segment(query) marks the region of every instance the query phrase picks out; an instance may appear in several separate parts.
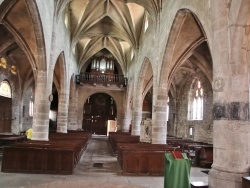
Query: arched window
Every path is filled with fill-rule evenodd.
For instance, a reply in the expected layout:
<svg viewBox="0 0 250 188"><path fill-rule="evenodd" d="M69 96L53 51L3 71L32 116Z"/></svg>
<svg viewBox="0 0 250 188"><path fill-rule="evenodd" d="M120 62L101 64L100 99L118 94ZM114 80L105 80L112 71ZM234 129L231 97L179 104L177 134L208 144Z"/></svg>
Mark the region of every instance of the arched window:
<svg viewBox="0 0 250 188"><path fill-rule="evenodd" d="M34 103L31 99L30 101L29 106L29 116L32 117L33 117L33 113Z"/></svg>
<svg viewBox="0 0 250 188"><path fill-rule="evenodd" d="M9 82L5 81L2 81L0 84L0 96L11 98L12 98L11 93L11 88Z"/></svg>
<svg viewBox="0 0 250 188"><path fill-rule="evenodd" d="M33 117L34 105L33 93L33 89L31 89L30 92L30 96L29 109L29 116L32 117Z"/></svg>
<svg viewBox="0 0 250 188"><path fill-rule="evenodd" d="M202 85L202 83L197 79L195 79L193 83L189 92L189 96L188 111L188 119L191 120L202 120L203 118L203 99L204 91Z"/></svg>
<svg viewBox="0 0 250 188"><path fill-rule="evenodd" d="M168 96L167 103L167 112L166 116L168 117L166 117L168 122L169 118L169 98Z"/></svg>
<svg viewBox="0 0 250 188"><path fill-rule="evenodd" d="M145 12L145 17L144 30L144 34L146 32L149 26L148 14L146 13Z"/></svg>

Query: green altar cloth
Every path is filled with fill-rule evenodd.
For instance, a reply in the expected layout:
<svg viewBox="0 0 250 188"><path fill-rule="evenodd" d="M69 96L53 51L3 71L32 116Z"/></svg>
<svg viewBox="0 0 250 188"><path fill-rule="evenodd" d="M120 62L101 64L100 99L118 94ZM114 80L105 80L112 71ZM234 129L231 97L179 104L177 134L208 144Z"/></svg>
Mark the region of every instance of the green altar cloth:
<svg viewBox="0 0 250 188"><path fill-rule="evenodd" d="M177 159L175 160L172 154L173 153L166 153L165 156L164 163L165 161L164 176L164 188L190 188L190 176L191 160L188 158L187 158L186 154L182 153L184 159Z"/></svg>

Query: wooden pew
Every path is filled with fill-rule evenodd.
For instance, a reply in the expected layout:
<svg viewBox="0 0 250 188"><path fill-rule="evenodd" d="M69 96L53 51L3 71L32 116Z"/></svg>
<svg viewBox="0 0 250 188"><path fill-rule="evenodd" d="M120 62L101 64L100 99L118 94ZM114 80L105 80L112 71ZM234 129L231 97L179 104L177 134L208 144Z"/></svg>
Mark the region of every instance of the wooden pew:
<svg viewBox="0 0 250 188"><path fill-rule="evenodd" d="M3 152L2 168L2 172L32 173L55 174L72 174L74 169L80 158L87 144L89 139L89 134L75 133L63 134L57 133L50 136L51 141L28 141L24 143L19 143L12 146L4 147Z"/></svg>
<svg viewBox="0 0 250 188"><path fill-rule="evenodd" d="M46 148L36 147L26 147L12 146L10 147L4 147L3 151L2 168L2 172L6 172L11 173L9 172L20 173L33 173L54 174L72 174L74 167L74 148L54 148L50 147Z"/></svg>
<svg viewBox="0 0 250 188"><path fill-rule="evenodd" d="M14 144L26 141L27 140L25 135L0 135L0 151L2 151L4 146L14 145Z"/></svg>
<svg viewBox="0 0 250 188"><path fill-rule="evenodd" d="M194 166L199 166L200 160L200 153L201 147L206 146L213 146L210 144L203 143L197 142L193 142L191 143L183 143L183 149L182 151L187 154L187 157L190 158L191 158L192 164Z"/></svg>
<svg viewBox="0 0 250 188"><path fill-rule="evenodd" d="M202 146L200 150L200 167L205 168L211 168L211 166L213 162L213 146Z"/></svg>
<svg viewBox="0 0 250 188"><path fill-rule="evenodd" d="M122 135L123 134L119 135L113 135L109 137L109 141L111 145L113 151L116 155L117 149L117 144L120 143L139 143L139 141L140 137L138 136L126 135Z"/></svg>
<svg viewBox="0 0 250 188"><path fill-rule="evenodd" d="M127 175L163 175L164 173L164 155L166 152L170 152L174 150L179 150L181 149L177 148L164 144L139 144L128 143L126 144L119 144L118 151L118 160L122 170L122 174Z"/></svg>

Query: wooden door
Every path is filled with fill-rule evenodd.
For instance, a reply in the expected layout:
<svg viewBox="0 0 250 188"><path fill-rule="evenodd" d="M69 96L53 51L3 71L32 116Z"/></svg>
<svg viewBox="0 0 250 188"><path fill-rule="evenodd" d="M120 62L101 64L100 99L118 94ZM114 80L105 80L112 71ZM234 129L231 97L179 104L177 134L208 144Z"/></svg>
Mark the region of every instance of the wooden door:
<svg viewBox="0 0 250 188"><path fill-rule="evenodd" d="M0 133L9 132L11 132L12 113L12 99L10 98L0 96Z"/></svg>

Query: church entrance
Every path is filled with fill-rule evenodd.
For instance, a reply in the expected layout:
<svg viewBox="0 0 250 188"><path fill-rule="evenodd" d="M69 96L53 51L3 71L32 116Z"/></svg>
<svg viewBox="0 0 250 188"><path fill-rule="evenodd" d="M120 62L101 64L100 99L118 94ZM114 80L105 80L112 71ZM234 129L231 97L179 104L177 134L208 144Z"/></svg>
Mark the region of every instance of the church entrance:
<svg viewBox="0 0 250 188"><path fill-rule="evenodd" d="M91 131L93 135L94 134L103 135L107 135L108 129L110 131L109 126L115 124L113 123L109 123L115 121L117 116L117 110L116 105L114 99L110 96L104 93L96 93L98 94L94 94L87 99L84 106L83 121L83 122L82 126L83 130Z"/></svg>

